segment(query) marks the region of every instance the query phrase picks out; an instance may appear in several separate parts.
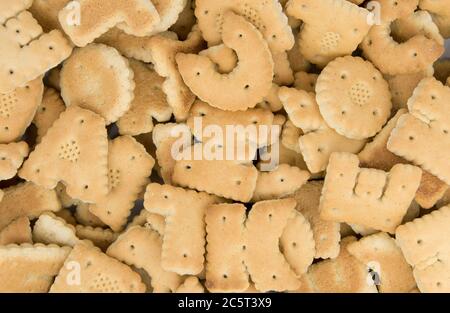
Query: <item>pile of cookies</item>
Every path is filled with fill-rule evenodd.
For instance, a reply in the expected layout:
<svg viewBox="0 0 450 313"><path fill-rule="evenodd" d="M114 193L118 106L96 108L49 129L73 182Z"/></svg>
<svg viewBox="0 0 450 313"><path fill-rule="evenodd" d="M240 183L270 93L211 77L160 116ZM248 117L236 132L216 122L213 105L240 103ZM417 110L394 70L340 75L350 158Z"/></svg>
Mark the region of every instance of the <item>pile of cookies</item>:
<svg viewBox="0 0 450 313"><path fill-rule="evenodd" d="M443 58L446 38L450 38L450 0L158 0L0 0L0 292L450 292L450 60Z"/></svg>

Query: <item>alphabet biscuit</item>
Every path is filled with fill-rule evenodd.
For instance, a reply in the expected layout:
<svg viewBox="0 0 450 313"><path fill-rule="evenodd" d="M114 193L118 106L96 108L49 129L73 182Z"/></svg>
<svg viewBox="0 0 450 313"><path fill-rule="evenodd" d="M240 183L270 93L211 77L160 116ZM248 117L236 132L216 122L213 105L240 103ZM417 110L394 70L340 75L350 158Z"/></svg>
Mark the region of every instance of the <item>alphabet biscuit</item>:
<svg viewBox="0 0 450 313"><path fill-rule="evenodd" d="M291 0L287 5L287 14L303 21L303 26L298 34L300 50L301 54L309 61L322 67L337 57L350 54L356 49L368 32L371 26L367 22L369 11L345 0Z"/></svg>
<svg viewBox="0 0 450 313"><path fill-rule="evenodd" d="M31 219L36 218L42 213L46 211L50 211L54 212L60 210L61 206L54 190L46 189L29 182L24 182L2 190L4 193L2 201L0 203L0 231L14 220L20 217L25 216Z"/></svg>
<svg viewBox="0 0 450 313"><path fill-rule="evenodd" d="M55 244L61 246L68 246L73 247L79 240L76 235L75 227L71 225L66 223L63 219L58 217L52 213L45 213L40 215L33 228L33 241L37 243L50 244Z"/></svg>
<svg viewBox="0 0 450 313"><path fill-rule="evenodd" d="M273 0L264 1L254 0L248 0L242 1L236 0L232 0L224 2L219 0L201 0L196 2L195 12L199 26L205 39L211 46L219 44L222 38L225 21L226 12L231 11L244 17L250 22L260 31L267 42L272 52L280 52L290 50L294 43L294 38L286 16L283 12L281 4L277 1Z"/></svg>
<svg viewBox="0 0 450 313"><path fill-rule="evenodd" d="M293 194L297 202L297 206L296 208L310 223L315 243L315 258L320 258L325 259L330 258L334 259L338 256L340 247L339 244L341 239L339 223L322 219L320 216L319 206L321 193L323 185L323 181L309 181Z"/></svg>
<svg viewBox="0 0 450 313"><path fill-rule="evenodd" d="M165 122L171 119L172 113L172 108L168 105L165 94L162 90L162 86L164 79L157 74L151 67L143 63L129 59L130 67L134 74L135 89L134 90L134 98L130 105L130 109L122 115L117 122L120 134L125 135L130 135L134 136L139 134L151 132L153 128L153 118L160 122Z"/></svg>
<svg viewBox="0 0 450 313"><path fill-rule="evenodd" d="M134 97L134 91L135 87L133 70L129 67L129 62L123 57L113 48L100 44L92 44L84 48L76 49L69 59L65 62L61 72L61 95L64 101L67 106L76 105L99 114L105 119L108 125L116 121L129 109ZM72 77L77 77L76 81Z"/></svg>
<svg viewBox="0 0 450 313"><path fill-rule="evenodd" d="M155 126L152 133L153 141L156 146L156 150L155 154L159 167L159 174L165 183L170 184L172 180L173 171L177 160L174 157L182 152L184 148L192 146L192 134L187 124L167 123L165 124L159 124Z"/></svg>
<svg viewBox="0 0 450 313"><path fill-rule="evenodd" d="M450 165L448 161L447 152L450 151L450 139L448 135L450 122L448 114L450 107L446 99L450 96L450 88L445 86L434 78L426 78L420 82L413 95L408 102L409 113L400 117L395 128L392 132L387 144L388 150L420 166L446 183L450 185Z"/></svg>
<svg viewBox="0 0 450 313"><path fill-rule="evenodd" d="M394 154L387 149L387 143L392 131L396 126L397 122L401 116L408 112L406 109L400 109L389 121L370 143L369 142L358 155L359 159L361 160L362 166L366 167L379 169L385 171L389 171L395 164L408 162L406 160ZM423 171L420 185L416 193L415 200L419 203L422 208L431 208L443 195L447 187L449 186L435 176L426 171Z"/></svg>
<svg viewBox="0 0 450 313"><path fill-rule="evenodd" d="M421 80L427 77L433 76L433 69L431 68L424 71L419 72L415 73L394 75L394 76L385 75L385 78L389 85L391 91L393 108L394 111L397 111L402 108L407 108L407 102L412 95L414 90L417 86Z"/></svg>
<svg viewBox="0 0 450 313"><path fill-rule="evenodd" d="M142 145L137 142L133 137L127 136L119 136L110 142L108 150L109 184L109 190L108 194L100 198L94 203L89 205L89 211L99 218L102 222L108 225L114 231L119 231L123 228L139 194L144 188L148 184L150 175L155 162L153 158L147 153Z"/></svg>
<svg viewBox="0 0 450 313"><path fill-rule="evenodd" d="M362 263L370 266L371 263L376 262L379 264L379 269L374 269L376 277L379 281L378 288L380 292L408 292L417 286L414 279L411 266L406 261L400 249L397 245L394 239L387 234L383 232L364 237L358 241L350 243L347 247L348 252L355 257Z"/></svg>
<svg viewBox="0 0 450 313"><path fill-rule="evenodd" d="M108 249L106 253L110 256L135 267L144 269L151 278L151 285L154 292L175 292L181 283L181 278L178 274L164 270L161 266L162 239L158 233L145 227L133 226L120 235L117 239Z"/></svg>
<svg viewBox="0 0 450 313"><path fill-rule="evenodd" d="M396 241L401 249L406 260L414 269L414 277L421 292L448 292L450 289L450 281L448 275L449 268L448 263L450 250L446 242L440 238L446 238L449 229L448 225L450 218L450 208L447 205L431 213L406 224L399 226L396 231Z"/></svg>
<svg viewBox="0 0 450 313"><path fill-rule="evenodd" d="M360 140L350 139L339 134L328 126L321 115L314 93L309 93L305 91L292 88L282 87L279 92L279 96L290 119L295 126L300 128L304 133L299 139L299 147L305 161L311 173L317 173L326 169L330 155L334 152L359 152L365 144L365 140Z"/></svg>
<svg viewBox="0 0 450 313"><path fill-rule="evenodd" d="M19 172L19 176L27 180L49 189L55 188L59 181L65 181L67 195L86 202L95 202L100 197L108 193L108 174L107 161L108 145L104 118L92 112L73 105L68 107L53 124L42 140L24 163Z"/></svg>
<svg viewBox="0 0 450 313"><path fill-rule="evenodd" d="M59 21L61 26L64 31L77 46L83 47L92 42L111 28L115 26L129 34L137 36L145 36L151 33L154 28L161 20L157 10L151 1L139 0L117 0L113 1L93 0L76 0L75 2L78 12L74 12L74 6L68 5L61 10L58 15ZM79 23L74 23L73 14L79 14L80 19Z"/></svg>
<svg viewBox="0 0 450 313"><path fill-rule="evenodd" d="M295 290L301 285L296 274L287 261L279 249L279 241L290 219L295 218L296 214L295 207L296 203L294 199L289 199L262 201L255 204L249 214L246 224L245 243L246 243L245 256L245 264L255 286L260 291L276 291ZM265 266L262 266L261 260L265 260ZM270 233L266 232L270 228ZM289 243L293 246L293 241Z"/></svg>
<svg viewBox="0 0 450 313"><path fill-rule="evenodd" d="M59 29L62 30L58 17L59 12L71 1L69 0L34 0L29 10L42 27L45 32L48 32L55 29Z"/></svg>
<svg viewBox="0 0 450 313"><path fill-rule="evenodd" d="M60 96L59 92L54 89L50 88L46 88L41 103L38 107L35 115L34 116L33 123L37 129L37 136L36 141L40 142L47 132L48 130L58 118L61 113L66 109L65 104Z"/></svg>
<svg viewBox="0 0 450 313"><path fill-rule="evenodd" d="M441 0L436 1L434 0L420 0L419 7L423 10L427 10L432 16L434 21L439 28L441 33L444 38L450 38L450 7L447 1Z"/></svg>
<svg viewBox="0 0 450 313"><path fill-rule="evenodd" d="M294 75L289 62L288 56L286 52L280 52L282 53L272 54L274 65L274 75L273 82L278 85L283 86L287 86L291 85L294 81Z"/></svg>
<svg viewBox="0 0 450 313"><path fill-rule="evenodd" d="M214 128L221 131L223 135L226 144L230 143L235 145L235 149L238 149L237 145L249 140L259 148L267 145L270 140L270 135L271 127L274 123L274 116L272 112L268 110L259 108L249 109L243 112L232 112L219 109L212 107L202 101L196 100L190 111L189 117L186 122L194 136L198 140L204 142L214 138L215 132L206 130ZM243 131L231 129L233 126L242 128ZM249 155L252 159L255 155ZM236 136L237 138L231 137Z"/></svg>
<svg viewBox="0 0 450 313"><path fill-rule="evenodd" d="M53 284L50 289L50 293L59 293L64 292L68 293L81 292L85 293L100 292L106 292L113 293L122 292L137 293L145 291L145 286L142 282L140 276L129 267L115 259L108 256L88 242L80 242L75 246L67 257ZM71 272L75 267L78 271L79 279L78 283L74 283L75 278Z"/></svg>
<svg viewBox="0 0 450 313"><path fill-rule="evenodd" d="M0 278L2 282L0 286L1 292L32 292L39 293L48 292L53 282L54 277L57 275L65 260L69 254L71 249L68 247L59 247L55 245L29 244L26 243L21 245L14 245L0 246Z"/></svg>
<svg viewBox="0 0 450 313"><path fill-rule="evenodd" d="M216 71L213 63L208 57L191 54L178 53L176 59L180 73L185 83L197 97L214 107L224 110L236 111L254 107L259 102L267 95L272 85L274 65L270 50L258 30L244 18L229 12L224 14L224 20L222 36L225 45L235 51L239 60L239 65L230 73L226 75L221 74ZM259 72L252 75L248 74L255 71ZM205 81L210 82L205 85Z"/></svg>
<svg viewBox="0 0 450 313"><path fill-rule="evenodd" d="M421 33L423 27L418 28L413 37L408 38L406 42L397 42L390 36L391 30L391 23L398 18L405 18L413 14L418 4L418 0L410 0L397 2L397 5L393 2L389 0L380 0L382 23L379 25L373 25L361 44L363 55L375 65L382 73L391 75L404 74L418 72L425 70L435 61L441 56L444 51L443 41L441 36L439 42L434 39ZM428 24L433 23L428 17ZM383 51L383 53L378 52Z"/></svg>
<svg viewBox="0 0 450 313"><path fill-rule="evenodd" d="M117 239L118 234L113 232L111 229L106 228L94 227L90 226L76 225L76 236L81 240L88 240L97 247L101 249L102 251L106 251L109 246Z"/></svg>
<svg viewBox="0 0 450 313"><path fill-rule="evenodd" d="M0 180L6 180L12 178L16 175L18 169L22 164L24 159L28 154L29 147L26 142L17 142L19 143L0 144Z"/></svg>
<svg viewBox="0 0 450 313"><path fill-rule="evenodd" d="M78 203L76 206L75 213L74 215L78 224L80 224L84 226L99 227L106 227L106 224L101 221L98 217L91 212L89 210L90 205L86 203Z"/></svg>
<svg viewBox="0 0 450 313"><path fill-rule="evenodd" d="M234 50L230 48L223 44L218 44L220 45L209 47L208 49L200 51L199 55L203 56L207 56L212 62L214 62L217 67L217 71L222 74L230 73L236 66L238 62L238 58Z"/></svg>
<svg viewBox="0 0 450 313"><path fill-rule="evenodd" d="M185 0L167 0L163 1L152 1L159 15L160 19L159 23L154 27L151 33L145 34L148 36L162 32L168 30L177 20L180 14L183 10L189 1Z"/></svg>
<svg viewBox="0 0 450 313"><path fill-rule="evenodd" d="M23 216L18 218L13 221L3 229L0 232L0 246L5 246L11 244L19 244L26 243L33 244L30 224L30 220L27 217Z"/></svg>
<svg viewBox="0 0 450 313"><path fill-rule="evenodd" d="M195 99L194 95L191 91L185 84L181 75L175 59L178 53L198 53L202 48L204 43L198 27L194 26L185 41L180 41L175 38L170 38L169 36L159 35L153 36L148 43L147 50L150 55L150 59L154 66L157 73L166 79L163 85L163 90L166 94L168 103L172 107L174 115L177 121L184 121L187 117L190 108Z"/></svg>
<svg viewBox="0 0 450 313"><path fill-rule="evenodd" d="M313 261L314 251L314 243L309 225L302 216L294 210L295 204L294 199L283 199L279 200L264 201L254 204L246 221L245 206L237 203L231 204L218 204L210 206L206 211L207 247L206 286L210 292L241 292L249 289L249 273L258 291L282 291L295 289L299 285L295 275L302 275ZM258 256L265 255L265 257L255 257L255 253ZM226 237L226 245L222 244Z"/></svg>
<svg viewBox="0 0 450 313"><path fill-rule="evenodd" d="M49 33L43 33L42 29L34 18L30 12L24 10L31 5L31 1L18 1L16 4L16 0L6 0L1 3L9 8L3 11L0 20L0 46L5 48L0 52L0 93L8 93L12 92L19 87L25 87L27 83L37 78L42 75L48 70L56 66L70 55L72 51L72 46L59 30L54 30ZM30 4L25 7L19 8L15 5L27 3ZM2 15L4 11L7 15Z"/></svg>
<svg viewBox="0 0 450 313"><path fill-rule="evenodd" d="M177 161L173 171L172 180L175 184L200 191L204 191L218 196L243 202L247 202L251 200L256 187L258 172L252 164L243 164L238 161L230 160L209 160L205 159L195 160L195 145L188 151L184 151L181 160ZM225 155L222 151L218 155ZM217 147L219 151L224 149Z"/></svg>
<svg viewBox="0 0 450 313"><path fill-rule="evenodd" d="M301 152L299 144L299 139L303 134L302 130L294 125L291 120L287 120L283 127L280 140L282 145L287 148L300 154Z"/></svg>
<svg viewBox="0 0 450 313"><path fill-rule="evenodd" d="M299 189L306 183L310 176L309 172L300 169L294 166L290 166L286 164L281 164L275 170L268 172L259 172L254 193L252 199L255 202L263 200L268 200L282 198L289 196Z"/></svg>
<svg viewBox="0 0 450 313"><path fill-rule="evenodd" d="M198 192L175 187L168 185L161 185L153 183L147 186L144 202L145 209L152 213L159 214L165 216L166 225L163 237L162 250L161 265L164 270L174 272L181 275L188 274L193 275L199 274L203 269L204 265L204 253L205 233L204 214L208 206L216 202L217 198L202 192ZM187 205L190 210L185 210Z"/></svg>
<svg viewBox="0 0 450 313"><path fill-rule="evenodd" d="M356 237L347 237L342 240L339 256L335 259L325 260L311 265L307 274L303 275L301 279L301 286L296 292L343 293L377 293L376 285L368 282L369 275L366 266L350 254L347 250L349 244L356 241Z"/></svg>
<svg viewBox="0 0 450 313"><path fill-rule="evenodd" d="M306 273L309 267L313 262L315 255L315 242L313 238L313 233L309 221L299 212L297 210L295 215L287 224L280 239L280 248L287 261L298 277L299 277Z"/></svg>
<svg viewBox="0 0 450 313"><path fill-rule="evenodd" d="M246 248L244 240L246 213L246 209L244 205L237 203L232 204L217 204L209 206L206 211L205 219L207 236L206 255L206 278L205 287L211 292L242 292L249 288L249 276L245 264L245 250ZM222 244L225 238L227 244Z"/></svg>
<svg viewBox="0 0 450 313"><path fill-rule="evenodd" d="M0 93L0 143L9 143L21 137L25 133L26 129L32 121L37 109L41 102L43 95L43 87L42 78L38 78L28 83L23 87L19 87L10 92L4 93Z"/></svg>
<svg viewBox="0 0 450 313"><path fill-rule="evenodd" d="M330 158L324 183L320 204L321 218L338 222L352 223L388 232L393 233L404 217L420 183L422 172L418 167L410 165L396 164L389 173L373 169L359 168L359 161L357 156L349 153L333 153Z"/></svg>

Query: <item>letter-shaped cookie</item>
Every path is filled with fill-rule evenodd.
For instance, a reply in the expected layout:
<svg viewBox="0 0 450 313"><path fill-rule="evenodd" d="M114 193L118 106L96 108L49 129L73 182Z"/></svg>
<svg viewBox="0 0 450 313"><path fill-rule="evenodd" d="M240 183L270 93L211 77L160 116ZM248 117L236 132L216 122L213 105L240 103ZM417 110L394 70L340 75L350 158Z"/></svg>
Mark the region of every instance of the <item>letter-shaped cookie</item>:
<svg viewBox="0 0 450 313"><path fill-rule="evenodd" d="M340 229L340 223L325 220L320 217L319 205L320 203L320 198L323 185L323 181L309 181L296 192L294 196L297 202L297 206L296 208L300 213L304 215L311 225L315 243L315 258L320 258L324 259L337 257L339 253L340 242L341 238Z"/></svg>
<svg viewBox="0 0 450 313"><path fill-rule="evenodd" d="M32 292L41 293L48 292L54 278L62 266L70 251L70 247L59 247L55 245L47 245L37 244L33 245L29 244L24 244L20 245L14 245L0 246L0 279L2 283L0 286L0 292Z"/></svg>
<svg viewBox="0 0 450 313"><path fill-rule="evenodd" d="M395 75L419 72L428 68L441 56L445 49L443 45L443 39L436 30L436 35L424 34L424 28L436 28L429 15L421 22L425 24L419 26L406 37L404 42L398 43L391 35L391 23L398 18L410 18L417 6L419 0L390 1L392 0L378 0L381 10L381 25L373 25L369 32L362 42L361 46L364 56L369 60L384 74Z"/></svg>
<svg viewBox="0 0 450 313"><path fill-rule="evenodd" d="M135 267L144 269L151 278L151 284L155 292L173 292L177 289L181 282L181 277L177 274L169 271L165 271L161 266L162 239L157 232L145 227L133 226L123 233L118 238L108 249L106 253L110 256Z"/></svg>
<svg viewBox="0 0 450 313"><path fill-rule="evenodd" d="M141 277L128 266L113 258L108 256L95 247L88 241L84 241L79 243L74 247L69 255L50 289L51 293L70 292L93 293L97 292L116 293L120 292L137 293L145 292L146 288L142 282ZM79 281L75 281L76 277L74 273L79 275Z"/></svg>
<svg viewBox="0 0 450 313"><path fill-rule="evenodd" d="M64 111L66 107L64 102L60 96L59 92L52 88L46 88L43 96L42 101L39 106L33 119L33 123L37 129L37 135L36 142L39 143L47 132L48 130L59 117L60 114Z"/></svg>
<svg viewBox="0 0 450 313"><path fill-rule="evenodd" d="M2 200L0 203L0 230L2 229L15 219L25 215L31 219L36 218L44 212L49 211L56 212L62 208L55 191L41 187L29 182L25 182L10 187L3 190L4 195Z"/></svg>
<svg viewBox="0 0 450 313"><path fill-rule="evenodd" d="M205 286L212 292L241 292L249 288L249 274L258 291L278 291L295 290L300 285L297 277L304 274L313 260L315 250L313 236L309 224L302 215L295 211L296 200L292 199L282 199L258 202L254 204L246 221L246 207L242 204L218 204L210 206L206 211L207 249L206 282Z"/></svg>
<svg viewBox="0 0 450 313"><path fill-rule="evenodd" d="M433 20L438 27L440 32L444 38L450 38L450 5L448 1L444 0L421 0L419 5L422 10L427 10L431 15L432 13Z"/></svg>
<svg viewBox="0 0 450 313"><path fill-rule="evenodd" d="M305 184L310 177L310 173L295 166L291 166L287 164L281 164L271 172L258 172L258 176L255 190L253 196L252 201L256 202L257 201L281 198L291 195Z"/></svg>
<svg viewBox="0 0 450 313"><path fill-rule="evenodd" d="M183 80L195 95L212 106L225 110L236 111L254 107L257 103L261 102L271 89L274 72L273 71L274 66L272 56L266 42L256 28L242 17L227 11L224 17L222 37L224 44L235 51L239 60L238 64L233 71L225 75L220 74L209 57L190 54L177 54L176 60Z"/></svg>
<svg viewBox="0 0 450 313"><path fill-rule="evenodd" d="M59 21L62 27L65 32L77 46L83 47L92 42L113 27L116 26L127 33L136 36L147 36L160 21L159 15L155 7L151 1L147 0L74 0L75 5L70 3L63 9L59 13ZM76 22L74 16L79 18L79 26Z"/></svg>
<svg viewBox="0 0 450 313"><path fill-rule="evenodd" d="M89 46L82 48L75 49L69 60L65 61L60 76L61 95L65 102L66 106L76 105L94 112L101 115L105 120L108 125L116 121L129 109L133 99L135 86L133 70L130 68L128 60L120 55L120 53L115 49L102 44L90 44Z"/></svg>
<svg viewBox="0 0 450 313"><path fill-rule="evenodd" d="M433 78L426 78L421 81L408 102L409 113L400 117L395 128L392 132L387 144L388 150L421 167L445 182L446 184L450 184L450 164L449 160L450 142L450 104L448 100L450 96L450 87L441 85L442 83Z"/></svg>
<svg viewBox="0 0 450 313"><path fill-rule="evenodd" d="M400 247L408 263L414 267L414 277L421 292L450 292L450 279L448 274L450 270L450 248L446 240L450 235L450 229L448 226L450 222L450 206L445 206L429 214L416 219L409 223L399 226L396 231L396 242Z"/></svg>
<svg viewBox="0 0 450 313"><path fill-rule="evenodd" d="M268 110L259 108L249 109L245 111L235 112L221 110L213 107L197 99L190 110L189 117L186 122L194 136L200 141L204 142L214 136L207 131L207 129L216 129L220 128L223 134L225 140L224 144L231 143L235 144L235 150L237 150L237 141L242 142L246 140L256 143L258 148L265 147L268 143L270 136L271 127L274 123L274 116L272 112ZM234 141L230 136L235 136ZM241 132L238 129L246 129Z"/></svg>
<svg viewBox="0 0 450 313"><path fill-rule="evenodd" d="M368 22L369 11L345 0L291 0L287 6L287 10L288 14L296 18L301 19L304 23L299 34L299 43L302 55L309 61L320 66L324 66L336 57L347 55L352 53L357 47L369 30L371 26Z"/></svg>
<svg viewBox="0 0 450 313"><path fill-rule="evenodd" d="M317 104L314 93L309 93L305 91L292 88L282 87L279 92L279 96L290 119L295 126L301 128L304 133L299 139L299 147L305 161L311 173L317 173L326 169L330 155L334 152L348 152L355 153L360 151L365 144L365 140L359 140L351 139L339 134L328 126L320 113L318 104Z"/></svg>
<svg viewBox="0 0 450 313"><path fill-rule="evenodd" d="M393 233L396 227L400 224L410 205L420 184L422 172L420 168L411 165L399 164L395 165L389 173L380 170L359 168L359 161L357 156L349 153L333 153L329 161L320 203L321 217L327 220L355 224Z"/></svg>
<svg viewBox="0 0 450 313"><path fill-rule="evenodd" d="M153 118L160 122L165 122L171 119L172 113L172 108L168 105L165 93L163 92L162 87L165 79L157 74L151 66L135 60L129 59L130 66L134 74L135 87L134 92L134 98L131 103L130 108L117 122L120 134L135 136L144 133L150 133L153 129Z"/></svg>
<svg viewBox="0 0 450 313"><path fill-rule="evenodd" d="M197 26L194 26L187 38L183 41L172 38L168 35L158 35L151 37L145 45L146 49L144 54L151 59L143 58L142 61L150 62L154 64L155 70L158 74L166 79L163 85L163 90L167 97L168 104L172 107L174 115L177 121L184 121L187 117L190 108L195 99L195 95L191 91L186 85L180 73L175 60L177 53L196 53L200 51L203 46L204 42L202 38L201 33ZM166 33L172 35L174 33Z"/></svg>
<svg viewBox="0 0 450 313"><path fill-rule="evenodd" d="M282 200L272 200L259 202L254 205L248 216L246 224L245 243L246 247L245 252L245 263L256 288L261 291L275 291L294 290L299 287L299 282L295 273L279 249L279 241L289 220L295 217L296 213L295 208L297 202L293 199L284 199ZM264 266L262 266L262 260L264 260Z"/></svg>
<svg viewBox="0 0 450 313"><path fill-rule="evenodd" d="M206 41L212 46L220 44L224 27L224 19L227 11L231 11L243 16L257 28L262 34L269 45L272 52L279 53L291 49L294 44L294 38L291 30L288 24L288 20L282 9L282 7L277 0L269 0L265 1L257 0L229 0L225 1L219 0L197 0L195 12L199 26Z"/></svg>
<svg viewBox="0 0 450 313"><path fill-rule="evenodd" d="M388 171L397 163L407 163L407 161L391 152L387 148L387 143L392 131L395 127L400 117L408 111L405 109L400 109L389 121L384 127L364 148L358 155L359 158L363 167L372 168ZM427 209L432 208L436 203L444 194L448 187L447 184L435 176L424 170L423 170L421 183L419 188L416 193L415 200L422 208Z"/></svg>
<svg viewBox="0 0 450 313"><path fill-rule="evenodd" d="M0 143L9 143L21 137L25 132L32 121L37 109L41 102L44 88L43 86L42 77L40 77L28 83L23 87L19 87L8 93L0 93Z"/></svg>
<svg viewBox="0 0 450 313"><path fill-rule="evenodd" d="M202 145L197 143L184 152L180 159L176 162L172 177L173 182L178 185L206 192L230 199L242 202L247 202L251 200L255 189L258 172L256 168L251 164L243 164L239 161L222 159L205 159L209 156L203 152ZM197 160L196 149L200 149L202 154ZM217 147L221 156L225 155L222 148Z"/></svg>
<svg viewBox="0 0 450 313"><path fill-rule="evenodd" d="M393 238L382 232L364 237L358 241L350 243L347 247L348 252L369 268L376 263L378 268L373 267L374 274L378 276L378 287L380 292L389 293L398 292L398 293L411 291L416 285L411 267L406 261L400 249Z"/></svg>
<svg viewBox="0 0 450 313"><path fill-rule="evenodd" d="M79 240L76 235L75 227L69 224L63 219L50 212L45 213L40 215L33 227L33 240L35 243L54 244L61 246L68 246L73 247Z"/></svg>
<svg viewBox="0 0 450 313"><path fill-rule="evenodd" d="M108 194L102 197L93 204L89 205L89 211L99 218L113 230L117 232L121 230L126 223L134 204L138 197L148 183L155 161L146 151L144 147L131 136L120 136L110 142L108 152L109 182L110 190Z"/></svg>
<svg viewBox="0 0 450 313"><path fill-rule="evenodd" d="M17 2L25 2L14 0L4 0L1 5L5 5L9 8L5 11L12 14L4 16L2 11L0 18L0 58L0 93L5 93L12 92L15 88L24 86L30 81L45 73L48 70L57 65L69 56L72 51L72 46L59 30L55 30L48 33L44 34L41 28L30 12L20 10L8 11L11 6L11 10L16 8ZM24 6L22 10L27 9Z"/></svg>
<svg viewBox="0 0 450 313"><path fill-rule="evenodd" d="M369 284L368 279L370 276L367 270L367 266L351 255L347 250L349 244L356 241L356 238L350 236L343 239L340 246L340 251L337 258L321 261L311 265L307 273L301 279L301 286L298 292L339 293L376 293L377 291L375 284Z"/></svg>
<svg viewBox="0 0 450 313"><path fill-rule="evenodd" d="M197 275L204 269L205 235L205 228L204 215L207 208L212 204L217 201L217 198L202 192L198 192L175 187L168 185L161 185L153 183L147 186L144 201L144 207L151 213L155 213L165 216L166 224L163 237L161 265L164 270L173 272L183 275Z"/></svg>
<svg viewBox="0 0 450 313"><path fill-rule="evenodd" d="M66 186L66 190L69 196L90 203L94 202L108 193L108 170L107 166L108 158L108 144L104 119L92 112L75 106L70 106L63 112L31 154L19 172L19 176L34 183L49 189L54 189L59 181L63 181Z"/></svg>
<svg viewBox="0 0 450 313"><path fill-rule="evenodd" d="M166 184L171 184L173 172L176 162L175 157L186 147L191 147L192 136L190 131L186 124L169 123L163 124L161 123L156 125L152 133L152 141L156 148L155 152L159 169L157 169L159 175ZM180 150L172 151L177 148Z"/></svg>
<svg viewBox="0 0 450 313"><path fill-rule="evenodd" d="M246 207L242 204L236 203L234 204L218 204L210 206L206 211L205 221L207 234L206 275L206 281L205 286L211 292L242 292L249 288L249 276L244 263L246 246L244 241L246 212Z"/></svg>
<svg viewBox="0 0 450 313"><path fill-rule="evenodd" d="M13 221L3 229L0 232L0 246L5 246L11 244L17 244L28 243L32 244L33 242L29 217L23 216L18 218Z"/></svg>
<svg viewBox="0 0 450 313"><path fill-rule="evenodd" d="M24 159L28 154L28 146L26 142L18 142L20 143L0 144L0 181L9 179L15 176L19 167L21 166Z"/></svg>

